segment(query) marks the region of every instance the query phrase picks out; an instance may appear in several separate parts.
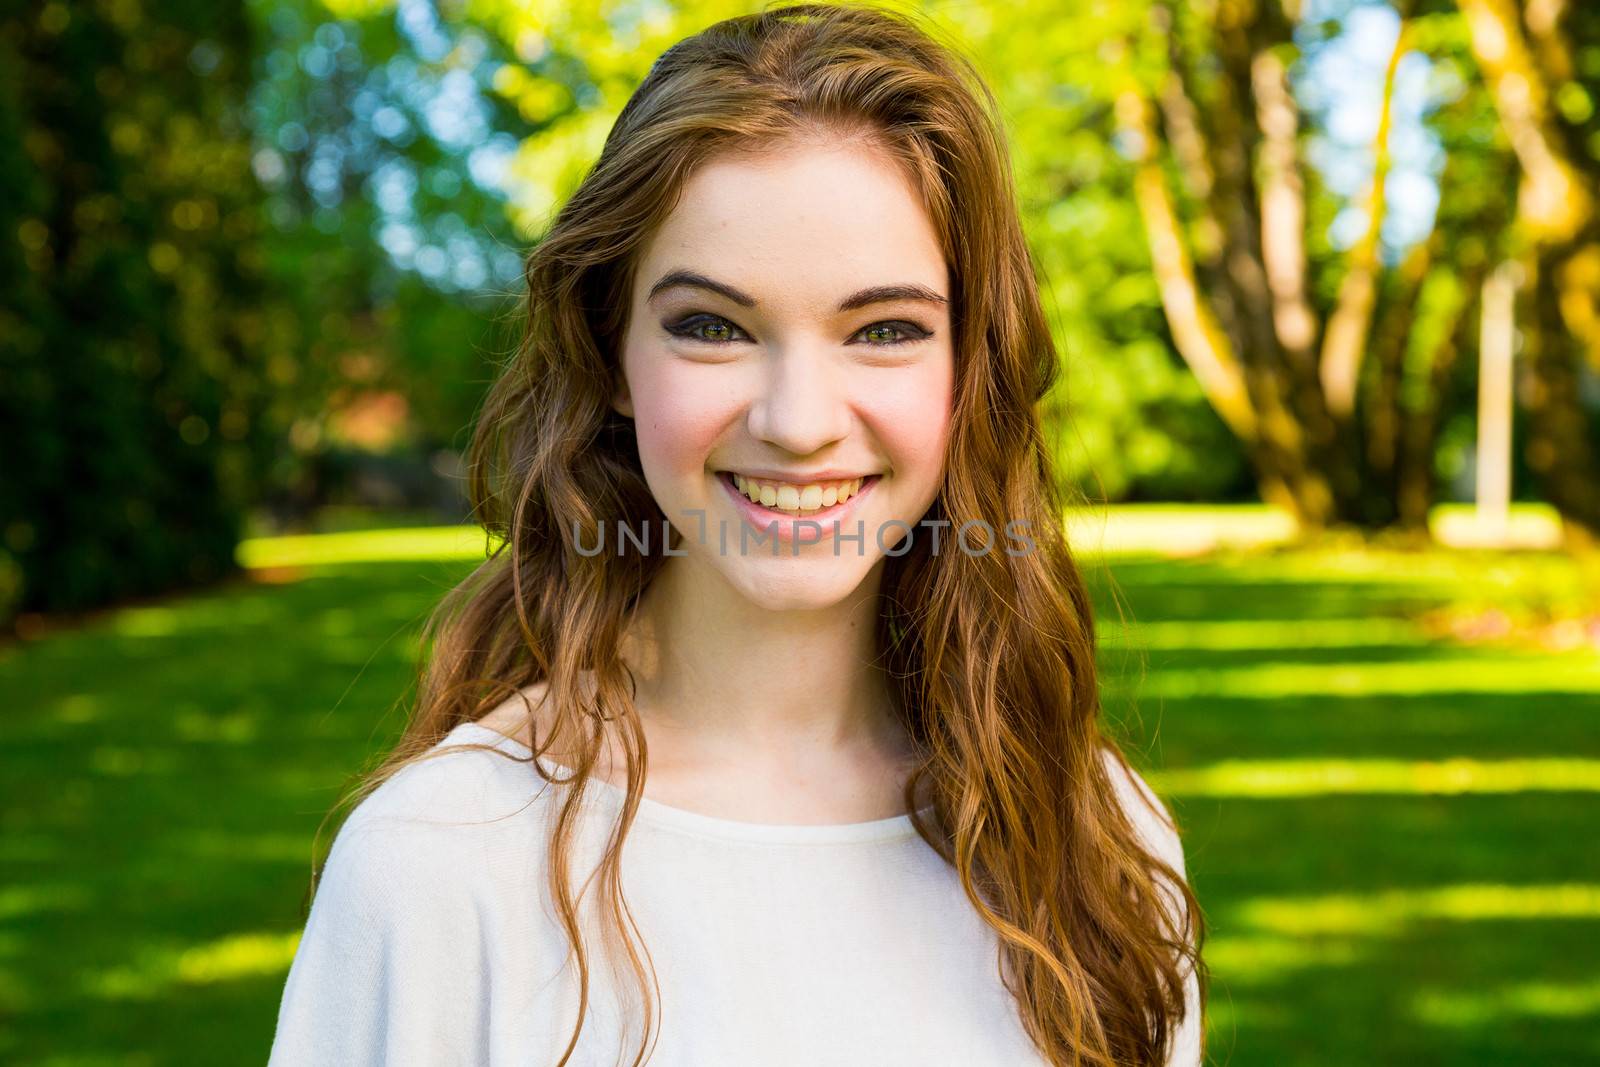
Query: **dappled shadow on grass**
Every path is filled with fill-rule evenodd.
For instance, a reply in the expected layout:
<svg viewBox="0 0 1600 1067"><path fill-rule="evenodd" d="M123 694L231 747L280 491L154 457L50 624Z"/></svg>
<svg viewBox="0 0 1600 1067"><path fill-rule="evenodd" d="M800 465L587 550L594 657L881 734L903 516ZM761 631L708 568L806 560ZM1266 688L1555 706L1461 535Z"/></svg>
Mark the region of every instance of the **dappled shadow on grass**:
<svg viewBox="0 0 1600 1067"><path fill-rule="evenodd" d="M307 569L297 582L241 584L115 613L0 656L0 683L16 711L0 721L0 860L10 876L0 892L0 1062L28 1063L50 1056L160 1063L264 1059L310 873L313 832L345 786L400 730L422 620L441 594L470 570L471 561L396 561ZM1166 798L1183 828L1189 869L1215 937L1212 1062L1267 1064L1576 1062L1594 1054L1600 1016L1590 1009L1600 915L1559 913L1443 918L1434 904L1450 887L1506 887L1505 900L1547 900L1550 886L1600 886L1593 839L1600 794L1590 791L1447 795L1363 792L1273 796L1177 790ZM1205 769L1233 760L1411 761L1600 758L1593 659L1440 643L1415 624L1415 612L1459 594L1455 565L1309 567L1300 556L1237 556L1179 562L1133 558L1085 565L1096 595L1107 715L1137 765L1153 772ZM1326 915L1370 913L1391 919L1328 929Z"/></svg>
<svg viewBox="0 0 1600 1067"><path fill-rule="evenodd" d="M1119 612L1107 602L1108 582L1114 583L1133 619L1216 621L1234 619L1318 620L1355 618L1400 613L1450 595L1450 585L1428 576L1409 577L1403 573L1340 580L1297 573L1275 574L1267 564L1252 560L1202 560L1186 561L1144 558L1097 562L1084 569L1096 594L1100 622L1113 626Z"/></svg>
<svg viewBox="0 0 1600 1067"><path fill-rule="evenodd" d="M1104 594L1112 572L1127 585L1133 606L1139 615L1204 620L1269 617L1257 612L1264 595L1283 608L1277 618L1305 620L1330 617L1372 615L1408 618L1429 634L1471 630L1468 626L1441 626L1448 620L1464 621L1488 613L1504 618L1503 645L1534 648L1567 647L1538 642L1540 629L1559 620L1578 625L1600 622L1600 562L1551 551L1500 552L1443 550L1408 552L1370 548L1363 550L1309 547L1251 552L1223 551L1201 559L1175 560L1147 554L1104 558L1090 557L1081 561L1093 584ZM1160 597L1160 604L1144 602L1146 596Z"/></svg>
<svg viewBox="0 0 1600 1067"><path fill-rule="evenodd" d="M1373 757L1431 759L1458 756L1493 758L1587 755L1600 758L1600 720L1592 698L1570 693L1520 695L1506 692L1456 692L1446 691L1413 695L1321 695L1302 693L1267 698L1207 697L1202 690L1181 698L1108 698L1110 715L1133 737L1139 750L1159 739L1159 761L1162 766L1191 767L1221 760L1321 757Z"/></svg>
<svg viewBox="0 0 1600 1067"><path fill-rule="evenodd" d="M1326 796L1261 800L1242 798L1168 798L1183 831L1189 871L1210 922L1207 958L1214 971L1212 1037L1216 1049L1232 1048L1231 1062L1286 1064L1433 1063L1468 1064L1586 1062L1578 1053L1593 1049L1595 1012L1514 1021L1517 1041L1508 1043L1497 1019L1447 1026L1416 1004L1427 990L1449 997L1514 981L1568 984L1578 990L1597 976L1593 961L1600 958L1600 875L1592 851L1593 795L1515 794L1499 796Z"/></svg>
<svg viewBox="0 0 1600 1067"><path fill-rule="evenodd" d="M1216 935L1217 971L1210 1031L1212 1061L1322 1067L1331 1064L1591 1064L1600 1050L1594 992L1600 973L1593 960L1595 921L1549 918L1530 920L1419 918L1383 935L1329 934L1284 937L1247 933ZM1519 987L1534 994L1516 996Z"/></svg>
<svg viewBox="0 0 1600 1067"><path fill-rule="evenodd" d="M0 685L15 709L0 724L0 858L9 888L0 889L0 927L13 950L0 958L0 1061L16 1064L72 1055L136 1061L142 1048L157 1062L227 1062L264 1059L305 893L311 872L313 833L355 773L398 734L414 673L416 636L427 612L470 563L405 563L341 566L283 586L236 583L162 605L141 605L16 648L0 662Z"/></svg>
<svg viewBox="0 0 1600 1067"><path fill-rule="evenodd" d="M1095 596L1107 717L1139 766L1181 772L1237 764L1241 769L1307 759L1307 771L1336 762L1351 791L1255 796L1244 789L1187 795L1180 788L1165 798L1183 830L1189 876L1212 923L1214 987L1210 1032L1213 1063L1287 1065L1402 1063L1483 1064L1593 1062L1600 1056L1600 854L1593 844L1600 803L1593 773L1567 774L1581 789L1449 795L1426 791L1426 782L1450 782L1438 762L1466 756L1491 771L1519 758L1535 773L1560 761L1600 767L1600 656L1440 642L1418 620L1431 609L1483 593L1468 577L1483 561L1420 556L1412 567L1349 561L1317 571L1293 553L1178 561L1150 558L1092 561L1085 569ZM1488 907L1472 918L1431 913L1428 903L1465 897L1534 905L1512 919ZM1290 922L1263 927L1261 916L1325 915L1330 905L1369 920L1334 930ZM1413 761L1418 791L1393 790L1394 774L1361 774L1375 760L1387 768ZM1557 571L1561 562L1539 559L1527 565ZM1576 897L1581 907L1537 906Z"/></svg>
<svg viewBox="0 0 1600 1067"><path fill-rule="evenodd" d="M1600 885L1600 867L1595 864L1589 827L1597 805L1592 795L1577 801L1565 793L1447 796L1324 796L1268 799L1195 797L1175 797L1170 806L1185 831L1186 858L1205 889L1201 898L1209 913L1222 915L1243 900L1258 897L1352 892L1370 894L1389 888L1421 889L1455 883L1534 882L1539 884L1568 881ZM1594 934L1600 935L1600 916L1595 916Z"/></svg>

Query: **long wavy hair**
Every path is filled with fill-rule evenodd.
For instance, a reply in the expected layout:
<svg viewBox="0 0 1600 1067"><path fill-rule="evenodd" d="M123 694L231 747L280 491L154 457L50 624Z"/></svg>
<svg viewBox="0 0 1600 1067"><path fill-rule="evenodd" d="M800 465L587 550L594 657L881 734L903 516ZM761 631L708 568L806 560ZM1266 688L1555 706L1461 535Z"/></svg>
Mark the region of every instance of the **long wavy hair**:
<svg viewBox="0 0 1600 1067"><path fill-rule="evenodd" d="M415 709L399 742L345 800L358 801L406 765L425 759L450 731L541 685L552 717L536 757L566 738L570 777L557 780L534 758L476 745L531 764L545 781L568 785L549 832L549 890L578 966L579 1008L561 1066L576 1049L590 1000L590 957L581 932L569 858L583 797L604 744L618 744L628 767L624 806L596 868L610 948L621 941L643 998L644 1033L634 1065L648 1061L660 987L620 888L621 847L643 794L647 755L631 679L618 649L635 606L665 558L661 553L581 554L605 523L659 526L665 519L643 477L631 423L612 410L636 258L698 164L715 156L817 135L872 136L912 177L941 241L951 275L956 387L943 485L927 519L985 520L992 531L1023 518L1036 541L1032 553L930 552L925 538L886 562L876 640L907 731L921 757L904 795L916 832L956 870L970 903L999 936L999 970L1028 1033L1050 1064L1163 1065L1184 1014L1184 967L1194 967L1206 1004L1205 921L1183 875L1148 848L1121 804L1102 751L1129 770L1114 740L1102 733L1091 602L1061 525L1066 492L1057 483L1039 412L1058 365L1017 207L1008 149L994 96L968 58L913 16L865 5L795 4L718 22L661 54L618 117L600 156L526 260L525 333L488 395L469 450L470 497L494 551L427 619ZM914 802L920 782L929 786L934 812L925 819Z"/></svg>

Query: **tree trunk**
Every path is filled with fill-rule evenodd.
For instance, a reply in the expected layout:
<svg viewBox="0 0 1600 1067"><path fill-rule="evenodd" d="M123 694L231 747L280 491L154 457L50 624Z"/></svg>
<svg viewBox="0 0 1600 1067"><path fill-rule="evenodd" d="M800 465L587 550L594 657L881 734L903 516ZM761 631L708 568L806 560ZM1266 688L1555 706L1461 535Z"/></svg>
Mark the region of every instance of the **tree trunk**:
<svg viewBox="0 0 1600 1067"><path fill-rule="evenodd" d="M1570 245L1544 245L1529 260L1533 265L1527 284L1529 307L1523 319L1532 327L1525 330L1518 393L1528 417L1524 455L1551 505L1560 513L1570 547L1592 551L1600 547L1600 465L1595 453L1593 418L1582 402L1577 371L1586 346L1570 329L1562 308L1567 296L1557 280L1576 255Z"/></svg>
<svg viewBox="0 0 1600 1067"><path fill-rule="evenodd" d="M1584 408L1578 387L1577 366L1585 357L1600 369L1600 224L1595 201L1600 192L1600 163L1577 146L1573 129L1562 121L1555 107L1556 90L1574 77L1571 51L1561 30L1562 4L1520 10L1513 0L1459 0L1470 31L1472 48L1495 99L1499 118L1523 170L1514 229L1524 249L1526 295L1519 395L1529 416L1524 453L1551 504L1561 513L1570 545L1592 549L1600 544L1600 475L1591 416Z"/></svg>
<svg viewBox="0 0 1600 1067"><path fill-rule="evenodd" d="M1333 367L1353 384L1372 331L1383 165L1377 168L1371 236L1355 251L1336 311L1339 332L1327 337L1309 291L1306 262L1304 168L1298 137L1301 117L1289 86L1285 55L1293 50L1292 23L1279 5L1220 0L1207 26L1215 62L1202 90L1201 63L1183 53L1178 20L1195 14L1182 6L1156 4L1151 29L1167 54L1170 69L1151 92L1130 71L1117 115L1135 153L1135 187L1166 315L1177 350L1194 371L1208 399L1241 440L1264 499L1287 508L1307 532L1336 523L1382 525L1398 513L1392 499L1374 505L1366 491L1359 422L1348 414L1351 397L1331 406L1322 368ZM1183 217L1163 163L1166 146L1176 155L1195 220L1196 248L1190 253ZM1392 317L1386 328L1403 337L1404 322ZM1380 394L1386 404L1396 402L1396 388Z"/></svg>

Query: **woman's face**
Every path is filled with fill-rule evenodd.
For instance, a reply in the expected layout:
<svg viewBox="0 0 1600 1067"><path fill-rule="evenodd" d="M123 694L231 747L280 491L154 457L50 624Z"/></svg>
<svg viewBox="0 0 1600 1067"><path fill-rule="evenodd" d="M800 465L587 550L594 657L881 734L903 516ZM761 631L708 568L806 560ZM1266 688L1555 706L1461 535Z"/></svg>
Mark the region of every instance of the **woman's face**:
<svg viewBox="0 0 1600 1067"><path fill-rule="evenodd" d="M950 418L954 367L947 263L915 187L900 168L865 141L786 146L764 156L715 158L692 174L675 209L645 247L635 277L622 357L624 384L615 409L634 420L644 475L659 506L684 539L678 550L709 566L752 600L774 609L819 608L845 598L924 515L939 491ZM852 499L838 497L864 477Z"/></svg>

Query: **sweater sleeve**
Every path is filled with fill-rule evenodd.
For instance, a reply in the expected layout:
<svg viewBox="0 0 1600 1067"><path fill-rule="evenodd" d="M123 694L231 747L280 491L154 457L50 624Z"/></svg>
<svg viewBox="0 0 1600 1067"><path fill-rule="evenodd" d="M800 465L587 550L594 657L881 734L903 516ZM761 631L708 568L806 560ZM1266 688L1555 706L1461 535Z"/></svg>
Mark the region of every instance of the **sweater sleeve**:
<svg viewBox="0 0 1600 1067"><path fill-rule="evenodd" d="M1188 880L1183 846L1169 811L1139 774L1131 768L1124 770L1120 762L1107 752L1108 769L1119 790L1123 804L1147 845L1157 856L1173 867L1181 878ZM1166 1067L1202 1067L1202 1025L1198 977L1194 968L1184 961L1186 1012L1174 1037ZM1164 886L1173 913L1183 907L1183 899Z"/></svg>
<svg viewBox="0 0 1600 1067"><path fill-rule="evenodd" d="M347 1067L475 1064L487 1061L487 981L479 931L460 848L439 827L393 817L362 818L359 807L336 836L286 980L268 1067Z"/></svg>
<svg viewBox="0 0 1600 1067"><path fill-rule="evenodd" d="M1175 1037L1172 1051L1167 1061L1168 1067L1202 1067L1202 1026L1198 976L1186 960L1184 989L1185 997L1185 1014ZM1179 874L1187 880L1183 850L1176 833L1172 832L1171 855L1176 858L1168 858Z"/></svg>

